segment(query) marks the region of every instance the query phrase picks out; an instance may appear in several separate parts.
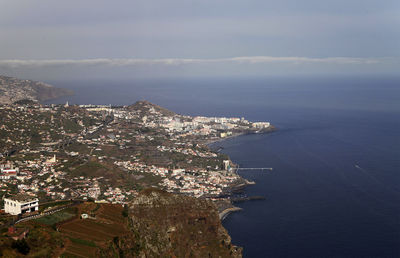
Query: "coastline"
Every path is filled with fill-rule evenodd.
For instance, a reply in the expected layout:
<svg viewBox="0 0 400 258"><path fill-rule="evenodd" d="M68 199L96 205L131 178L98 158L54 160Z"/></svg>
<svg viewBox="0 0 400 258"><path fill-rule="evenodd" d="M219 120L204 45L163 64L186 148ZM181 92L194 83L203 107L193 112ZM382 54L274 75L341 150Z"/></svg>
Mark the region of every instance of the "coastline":
<svg viewBox="0 0 400 258"><path fill-rule="evenodd" d="M241 132L243 133L236 133L229 136L227 136L223 138L215 138L207 140L206 140L202 143L206 145L210 148L210 146L209 145L220 142L233 138L248 134L250 133Z"/></svg>
<svg viewBox="0 0 400 258"><path fill-rule="evenodd" d="M219 206L216 202L218 209L222 208L222 210L218 212L221 222L232 213L235 212L242 211L243 209L234 205L232 196L234 191L239 191L247 187L247 186L256 184L256 182L247 180L235 172L240 177L237 181L230 186L225 189L227 190L225 193L227 201L230 203L229 207L222 207L227 204ZM215 139L211 139L203 143L209 148L212 149L210 145L243 135L263 133L270 133L276 130L275 126L271 126L271 128L267 130L260 132L244 132L238 133L222 138ZM258 200L263 200L266 198L258 196L259 197L252 198L254 197L238 198L241 202L243 201ZM235 167L231 169L236 169L237 164L231 160Z"/></svg>
<svg viewBox="0 0 400 258"><path fill-rule="evenodd" d="M243 210L243 209L234 205L234 200L233 195L235 191L241 191L248 186L256 184L254 181L250 181L240 176L240 178L232 185L226 188L227 191L225 193L226 197L225 201L230 203L229 204L225 203L216 203L218 210L220 209L222 210L218 212L219 214L220 220L222 221L231 213ZM242 200L243 201L253 200L252 199L251 197L247 197Z"/></svg>
<svg viewBox="0 0 400 258"><path fill-rule="evenodd" d="M230 139L245 135L258 134L262 134L271 133L277 130L275 126L273 125L268 126L270 127L263 129L265 130L257 131L247 131L236 133L231 133L233 134L222 138L218 137L205 140L201 142L210 148L211 148L210 145L220 142Z"/></svg>

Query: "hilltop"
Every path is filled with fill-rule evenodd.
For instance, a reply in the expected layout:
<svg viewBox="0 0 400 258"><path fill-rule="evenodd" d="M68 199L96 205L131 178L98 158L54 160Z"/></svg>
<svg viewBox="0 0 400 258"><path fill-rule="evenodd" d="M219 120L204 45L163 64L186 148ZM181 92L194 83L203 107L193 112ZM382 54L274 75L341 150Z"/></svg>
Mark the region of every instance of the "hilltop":
<svg viewBox="0 0 400 258"><path fill-rule="evenodd" d="M146 115L154 113L158 113L164 116L173 116L177 115L176 113L160 106L145 100L140 100L142 101L137 101L137 102L129 106L128 107L127 109L131 111L136 111L140 113L143 113L143 115Z"/></svg>
<svg viewBox="0 0 400 258"><path fill-rule="evenodd" d="M31 100L37 102L43 101L73 94L73 92L69 90L55 87L46 83L28 80L23 80L12 77L2 76L0 74L0 104L11 104L18 101L25 100Z"/></svg>

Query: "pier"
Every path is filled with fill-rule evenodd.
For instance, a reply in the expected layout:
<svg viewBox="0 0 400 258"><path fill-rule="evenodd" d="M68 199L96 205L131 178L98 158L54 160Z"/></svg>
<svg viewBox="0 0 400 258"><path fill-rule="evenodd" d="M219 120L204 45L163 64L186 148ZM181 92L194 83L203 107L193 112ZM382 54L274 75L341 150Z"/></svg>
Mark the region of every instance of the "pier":
<svg viewBox="0 0 400 258"><path fill-rule="evenodd" d="M236 170L268 170L272 171L274 169L272 168L236 168Z"/></svg>

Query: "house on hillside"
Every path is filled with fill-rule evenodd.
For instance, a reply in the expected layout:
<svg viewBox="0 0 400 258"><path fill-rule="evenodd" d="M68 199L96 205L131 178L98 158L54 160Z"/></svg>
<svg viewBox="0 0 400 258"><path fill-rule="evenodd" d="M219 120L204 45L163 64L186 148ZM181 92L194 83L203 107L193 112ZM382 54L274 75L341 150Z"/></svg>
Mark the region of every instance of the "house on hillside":
<svg viewBox="0 0 400 258"><path fill-rule="evenodd" d="M38 198L34 197L24 194L18 194L13 196L5 198L4 199L4 208L5 212L13 215L17 215L31 212L38 211L39 206L39 202Z"/></svg>

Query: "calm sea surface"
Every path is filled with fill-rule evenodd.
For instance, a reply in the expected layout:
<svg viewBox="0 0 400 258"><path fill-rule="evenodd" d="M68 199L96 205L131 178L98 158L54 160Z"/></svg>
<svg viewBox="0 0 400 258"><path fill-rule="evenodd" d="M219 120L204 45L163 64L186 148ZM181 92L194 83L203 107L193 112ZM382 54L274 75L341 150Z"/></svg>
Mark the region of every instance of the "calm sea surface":
<svg viewBox="0 0 400 258"><path fill-rule="evenodd" d="M50 103L63 103L67 101L78 104L103 104L126 105L141 99L148 100L182 114L196 115L245 117L253 121L269 121L277 127L279 131L270 134L240 136L217 144L241 167L274 167L273 172L242 171L241 176L254 180L257 184L246 189L248 195L265 195L266 201L251 201L238 204L244 210L230 215L223 223L232 237L233 243L244 247L244 257L400 257L400 78L312 78L276 79L249 79L149 80L127 81L68 81L50 82L59 87L71 88L76 92L76 96L50 101Z"/></svg>

